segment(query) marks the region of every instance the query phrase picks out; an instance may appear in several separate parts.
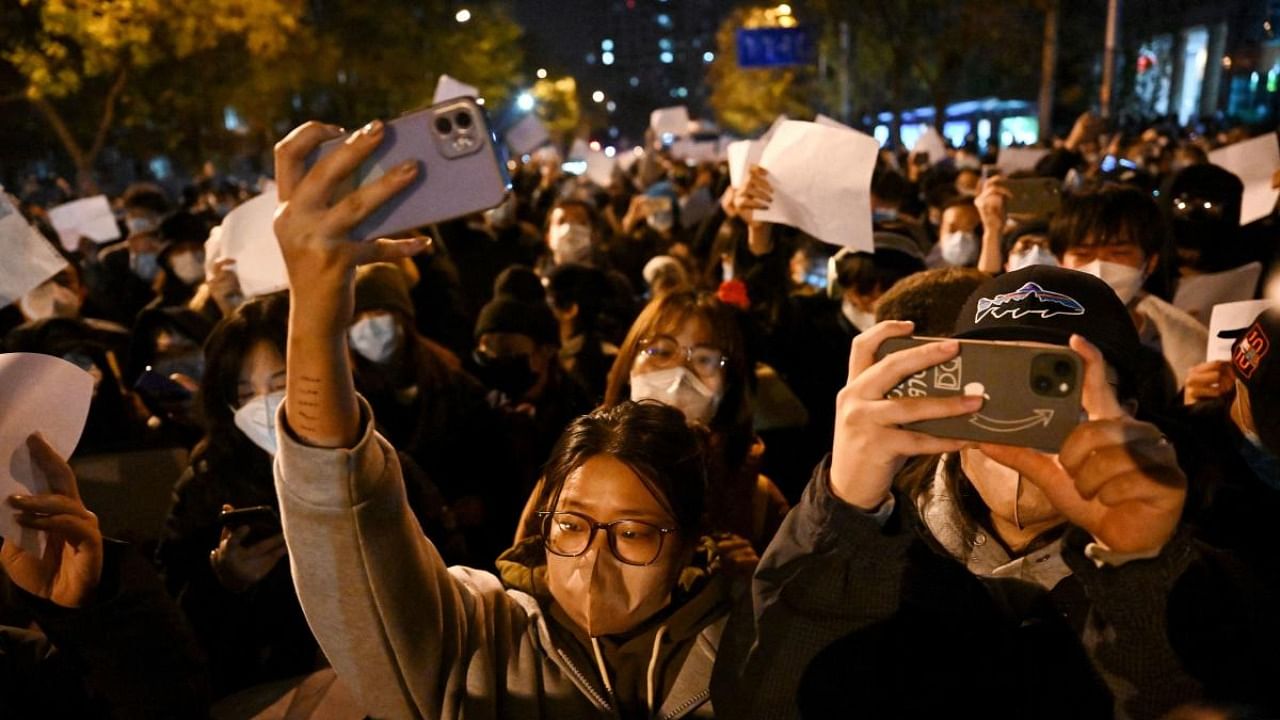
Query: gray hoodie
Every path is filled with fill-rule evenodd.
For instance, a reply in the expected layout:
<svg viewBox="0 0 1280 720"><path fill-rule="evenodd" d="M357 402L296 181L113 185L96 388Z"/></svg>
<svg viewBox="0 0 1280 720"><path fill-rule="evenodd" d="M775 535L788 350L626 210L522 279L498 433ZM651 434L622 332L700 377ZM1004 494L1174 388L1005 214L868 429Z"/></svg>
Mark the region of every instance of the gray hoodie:
<svg viewBox="0 0 1280 720"><path fill-rule="evenodd" d="M395 450L373 430L368 405L361 399L364 434L351 450L306 447L290 434L282 405L278 418L279 449L274 466L283 524L298 596L313 631L336 671L371 715L380 718L617 718L638 699L613 680L639 674L634 647L649 642L644 673L649 718L712 717L708 683L729 603L723 582L706 582L688 601L615 646L604 640L586 645L547 612L553 605L536 590L537 569L531 565L523 589L511 587L491 573L463 567L447 568L408 510ZM507 557L503 578L520 577Z"/></svg>

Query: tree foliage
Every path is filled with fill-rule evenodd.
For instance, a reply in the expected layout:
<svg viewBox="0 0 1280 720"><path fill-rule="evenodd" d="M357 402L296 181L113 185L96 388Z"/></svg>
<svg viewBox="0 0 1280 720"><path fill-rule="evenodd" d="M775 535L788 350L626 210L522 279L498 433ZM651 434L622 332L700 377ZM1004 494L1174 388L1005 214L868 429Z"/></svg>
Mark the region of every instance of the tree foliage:
<svg viewBox="0 0 1280 720"><path fill-rule="evenodd" d="M812 116L813 111L815 70L809 65L775 69L738 68L737 45L737 31L741 28L763 27L773 24L770 8L738 8L729 14L721 24L716 35L716 55L707 72L712 91L709 101L720 127L742 134L752 134L768 126L780 113L795 117Z"/></svg>

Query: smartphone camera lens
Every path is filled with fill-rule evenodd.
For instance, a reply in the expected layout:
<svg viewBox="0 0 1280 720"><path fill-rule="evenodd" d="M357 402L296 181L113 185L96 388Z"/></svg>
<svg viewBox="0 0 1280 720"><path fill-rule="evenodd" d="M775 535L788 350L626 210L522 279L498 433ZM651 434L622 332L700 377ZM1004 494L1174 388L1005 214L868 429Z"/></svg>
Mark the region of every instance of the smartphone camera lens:
<svg viewBox="0 0 1280 720"><path fill-rule="evenodd" d="M452 132L453 128L453 124L449 118L441 116L435 120L435 127L438 133L442 135L446 135Z"/></svg>
<svg viewBox="0 0 1280 720"><path fill-rule="evenodd" d="M458 128L465 130L470 128L473 124L473 120L470 114L465 112L458 112L454 118L454 122Z"/></svg>
<svg viewBox="0 0 1280 720"><path fill-rule="evenodd" d="M1039 394L1048 394L1053 388L1053 381L1048 377L1041 375L1037 375L1033 380L1033 389Z"/></svg>
<svg viewBox="0 0 1280 720"><path fill-rule="evenodd" d="M1054 365L1054 374L1060 377L1070 377L1073 373L1071 364L1065 360L1059 360Z"/></svg>

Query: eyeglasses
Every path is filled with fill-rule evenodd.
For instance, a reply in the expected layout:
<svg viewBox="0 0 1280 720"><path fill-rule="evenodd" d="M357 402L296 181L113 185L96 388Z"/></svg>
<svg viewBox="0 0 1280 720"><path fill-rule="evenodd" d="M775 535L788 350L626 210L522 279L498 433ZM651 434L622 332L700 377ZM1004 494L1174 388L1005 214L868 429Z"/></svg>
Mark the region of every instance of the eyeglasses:
<svg viewBox="0 0 1280 720"><path fill-rule="evenodd" d="M553 554L564 557L577 557L583 555L593 543L597 530L605 529L610 550L618 560L628 565L639 566L652 565L660 556L666 535L676 532L676 528L663 528L644 521L632 520L620 520L609 523L602 523L584 514L570 511L544 512L537 513L542 519L542 535L545 548Z"/></svg>
<svg viewBox="0 0 1280 720"><path fill-rule="evenodd" d="M675 339L665 335L657 335L641 340L639 360L644 366L656 369L665 369L677 366L683 363L688 365L701 377L705 379L715 378L727 362L727 356L719 350L713 347L702 345L691 347L680 345Z"/></svg>

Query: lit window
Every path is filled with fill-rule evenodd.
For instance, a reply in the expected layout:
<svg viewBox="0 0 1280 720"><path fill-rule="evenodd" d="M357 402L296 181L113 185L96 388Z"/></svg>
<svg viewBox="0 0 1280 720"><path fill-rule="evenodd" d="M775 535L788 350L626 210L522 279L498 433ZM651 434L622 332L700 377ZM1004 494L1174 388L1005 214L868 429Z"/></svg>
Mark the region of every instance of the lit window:
<svg viewBox="0 0 1280 720"><path fill-rule="evenodd" d="M615 59L614 53L607 51L601 54L601 63L606 66L610 66L614 63Z"/></svg>
<svg viewBox="0 0 1280 720"><path fill-rule="evenodd" d="M673 23L669 15L664 13L658 15L656 19L657 23L660 27L667 28L671 28Z"/></svg>
<svg viewBox="0 0 1280 720"><path fill-rule="evenodd" d="M669 38L664 37L659 40L658 44L660 49L665 50L672 50L674 46L673 41Z"/></svg>
<svg viewBox="0 0 1280 720"><path fill-rule="evenodd" d="M606 51L610 51L614 50L614 40L606 38L601 43L601 50Z"/></svg>
<svg viewBox="0 0 1280 720"><path fill-rule="evenodd" d="M669 51L663 51L659 56L660 61L665 64L670 64L674 62L674 55Z"/></svg>

